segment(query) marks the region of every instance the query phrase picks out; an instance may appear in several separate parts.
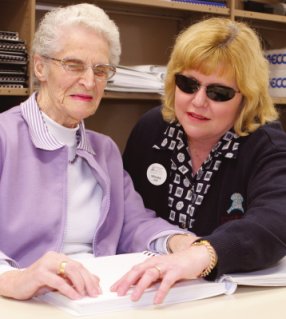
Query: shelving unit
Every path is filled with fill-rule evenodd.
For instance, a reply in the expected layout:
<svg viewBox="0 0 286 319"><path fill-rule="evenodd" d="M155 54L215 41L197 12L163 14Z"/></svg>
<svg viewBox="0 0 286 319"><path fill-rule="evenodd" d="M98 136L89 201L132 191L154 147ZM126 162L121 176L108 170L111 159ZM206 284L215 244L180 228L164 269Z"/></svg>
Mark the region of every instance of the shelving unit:
<svg viewBox="0 0 286 319"><path fill-rule="evenodd" d="M258 30L267 45L267 49L275 49L286 47L286 16L247 11L243 10L243 0L228 0L228 7L224 8L163 0L96 0L87 2L93 3L103 8L116 23L119 27L121 36L122 50L121 65L152 64L163 65L167 63L170 52L176 36L182 28L203 18L211 16L224 16L236 20L246 21ZM106 92L101 106L95 115L86 121L87 127L110 135L118 144L120 149L123 150L128 135L134 124L143 113L156 105L160 104L160 94ZM18 31L21 37L26 43L29 50L38 19L43 15L45 8L83 2L79 0L48 0L44 1L30 0L0 0L0 30ZM30 77L29 87L25 89L10 89L0 88L0 97L1 105L8 105L26 99L33 91L32 77ZM286 104L286 95L285 98L274 98L274 102L281 108Z"/></svg>

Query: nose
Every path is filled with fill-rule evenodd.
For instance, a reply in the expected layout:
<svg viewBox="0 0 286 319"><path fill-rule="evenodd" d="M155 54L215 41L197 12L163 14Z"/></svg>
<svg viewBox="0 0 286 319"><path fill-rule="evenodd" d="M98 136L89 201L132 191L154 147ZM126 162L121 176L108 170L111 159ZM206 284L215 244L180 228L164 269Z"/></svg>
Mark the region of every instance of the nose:
<svg viewBox="0 0 286 319"><path fill-rule="evenodd" d="M80 79L80 83L84 85L87 89L91 89L95 87L96 83L96 79L93 71L91 67L87 67L85 71L82 74Z"/></svg>
<svg viewBox="0 0 286 319"><path fill-rule="evenodd" d="M201 86L198 90L198 91L193 94L192 104L196 107L205 107L208 100L208 98L206 94L206 90L205 87Z"/></svg>

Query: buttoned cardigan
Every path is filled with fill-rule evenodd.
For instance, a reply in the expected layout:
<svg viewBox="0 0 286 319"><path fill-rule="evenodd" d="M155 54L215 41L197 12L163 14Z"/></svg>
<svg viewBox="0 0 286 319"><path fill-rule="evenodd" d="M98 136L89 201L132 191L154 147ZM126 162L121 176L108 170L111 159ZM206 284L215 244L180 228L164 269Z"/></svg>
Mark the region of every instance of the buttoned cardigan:
<svg viewBox="0 0 286 319"><path fill-rule="evenodd" d="M218 264L212 275L213 279L225 273L233 272L250 271L266 267L277 261L286 254L286 135L279 122L274 122L262 126L254 132L247 136L238 138L240 145L236 158L230 158L224 157L218 171L212 179L210 187L201 205L197 208L196 219L193 225L192 231L210 242L214 247L218 255ZM169 124L162 119L160 107L152 109L143 115L131 133L123 156L125 167L132 177L136 189L142 196L146 207L156 211L157 215L169 221L168 195L170 178L172 150L154 148L161 140ZM149 167L155 164L165 168L167 175L165 182L161 184L153 184L147 172ZM239 203L234 202L239 197Z"/></svg>
<svg viewBox="0 0 286 319"><path fill-rule="evenodd" d="M18 267L25 267L39 258L48 250L60 251L62 247L67 215L67 182L68 148L57 141L50 135L43 122L40 110L33 95L20 105L0 114L0 259L6 259ZM100 219L93 240L93 252L96 256L138 251L147 249L151 241L165 231L173 231L178 229L161 218L156 218L154 212L145 208L141 197L134 189L132 181L128 174L124 171L120 152L114 142L108 137L102 134L84 129L84 123L80 123L80 141L76 150L76 154L86 160L92 169L93 173L103 190L103 196L100 214Z"/></svg>

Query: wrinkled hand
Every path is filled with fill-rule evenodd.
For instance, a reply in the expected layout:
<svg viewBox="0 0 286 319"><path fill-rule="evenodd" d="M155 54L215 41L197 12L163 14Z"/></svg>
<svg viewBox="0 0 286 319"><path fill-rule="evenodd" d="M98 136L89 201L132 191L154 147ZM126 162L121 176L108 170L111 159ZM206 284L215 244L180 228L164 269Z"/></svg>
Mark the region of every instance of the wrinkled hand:
<svg viewBox="0 0 286 319"><path fill-rule="evenodd" d="M210 261L208 252L206 248L202 246L195 246L174 254L152 257L143 262L135 266L111 287L111 291L116 292L120 296L125 295L130 288L134 285L130 300L135 301L139 300L146 289L153 283L161 280L161 283L157 291L153 300L154 304L158 304L162 303L170 288L178 281L184 279L196 279L208 265Z"/></svg>
<svg viewBox="0 0 286 319"><path fill-rule="evenodd" d="M49 252L30 266L22 270L11 270L0 275L0 295L20 300L25 300L44 293L55 290L72 299L78 299L84 296L90 296L94 297L101 293L99 285L99 278L88 271L78 262L73 260L62 254L54 252ZM66 262L63 275L58 274L62 261Z"/></svg>

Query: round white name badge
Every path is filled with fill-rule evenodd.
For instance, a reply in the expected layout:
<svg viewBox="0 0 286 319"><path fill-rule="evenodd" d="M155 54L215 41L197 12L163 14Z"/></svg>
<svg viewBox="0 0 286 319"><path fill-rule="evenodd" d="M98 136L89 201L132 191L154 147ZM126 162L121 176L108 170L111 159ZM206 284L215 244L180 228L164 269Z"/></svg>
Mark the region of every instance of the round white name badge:
<svg viewBox="0 0 286 319"><path fill-rule="evenodd" d="M160 186L161 185L166 181L167 177L167 172L163 165L162 165L158 163L154 163L150 165L147 170L147 178L150 183L156 186Z"/></svg>

